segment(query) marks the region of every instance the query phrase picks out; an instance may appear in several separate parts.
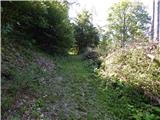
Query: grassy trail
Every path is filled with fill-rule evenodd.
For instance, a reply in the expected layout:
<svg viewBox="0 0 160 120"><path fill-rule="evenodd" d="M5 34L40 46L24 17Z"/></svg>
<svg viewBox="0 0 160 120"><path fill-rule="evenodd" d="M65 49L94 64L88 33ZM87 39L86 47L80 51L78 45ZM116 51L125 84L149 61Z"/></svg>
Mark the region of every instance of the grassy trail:
<svg viewBox="0 0 160 120"><path fill-rule="evenodd" d="M102 93L98 93L98 82L96 77L89 65L86 61L82 61L78 56L73 56L71 57L63 58L59 58L56 60L58 64L57 68L58 66L56 75L55 80L52 81L49 87L49 89L53 92L57 92L56 96L58 96L58 100L52 105L57 107L57 119L71 119L76 120L74 119L89 120L100 120L98 119L110 120L112 116L109 116L109 112L107 112L107 108L104 108L104 107L101 103L97 95Z"/></svg>
<svg viewBox="0 0 160 120"><path fill-rule="evenodd" d="M101 79L94 73L92 68L88 61L84 61L78 56L71 56L69 57L61 57L56 59L57 67L57 72L55 75L54 80L52 80L49 88L52 94L53 93L57 92L55 95L57 99L51 106L55 106L54 113L56 113L55 119L56 117L61 120L65 119L70 120L127 120L134 120L132 119L139 120L146 119L153 120L157 120L159 119L158 115L159 109L155 107L155 108L148 104L148 100L132 86L129 86L120 82L121 83L115 82L115 78L111 78ZM53 111L52 107L50 111L54 112Z"/></svg>
<svg viewBox="0 0 160 120"><path fill-rule="evenodd" d="M10 85L8 81L7 86L3 85L4 88L8 87L6 91L3 90L2 110L5 111L2 115L2 119L7 120L60 120L135 120L141 120L145 119L152 120L158 120L159 108L157 107L152 107L143 96L132 87L126 85L122 83L115 82L114 78L107 78L104 80L99 78L93 71L93 69L90 64L86 61L82 60L79 56L59 57L52 57L45 54L36 54L36 59L29 66L19 70L14 68L11 72L14 77L15 82L14 80Z"/></svg>
<svg viewBox="0 0 160 120"><path fill-rule="evenodd" d="M22 69L13 69L11 73L13 74L15 80L11 84L7 83L8 88L7 92L3 90L3 95L2 93L3 99L3 110L2 119L6 120L10 119L11 120L22 120L20 119L27 120L29 119L38 120L42 119L47 120L112 120L113 116L109 116L110 114L107 109L102 103L102 101L98 98L101 94L98 87L99 83L95 74L91 68L87 61L83 61L79 56L59 57L51 57L41 54L36 54L36 58L29 66Z"/></svg>

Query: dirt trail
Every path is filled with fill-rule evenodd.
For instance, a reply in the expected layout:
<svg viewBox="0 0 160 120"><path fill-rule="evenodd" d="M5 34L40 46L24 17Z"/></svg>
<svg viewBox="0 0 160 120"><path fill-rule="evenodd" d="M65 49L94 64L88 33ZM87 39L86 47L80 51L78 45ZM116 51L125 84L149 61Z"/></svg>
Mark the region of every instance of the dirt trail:
<svg viewBox="0 0 160 120"><path fill-rule="evenodd" d="M21 119L26 120L104 120L111 120L111 118L108 114L107 110L101 103L97 95L101 94L98 89L98 82L93 71L90 67L86 61L82 61L79 56L72 56L70 57L58 57L52 61L56 62L49 62L45 63L46 59L39 59L37 63L43 71L43 75L38 78L41 87L37 90L37 93L28 92L20 95L16 101L14 105L8 112L9 114L6 119L10 119L17 120ZM47 68L45 68L45 64L47 64ZM48 67L52 65L54 67Z"/></svg>
<svg viewBox="0 0 160 120"><path fill-rule="evenodd" d="M101 109L105 109L100 104L97 97L98 87L97 89L96 82L97 82L93 72L90 70L88 64L83 61L78 57L73 57L62 60L60 60L58 65L56 76L52 79L50 79L50 84L49 82L48 88L53 95L57 99L51 104L52 103L47 104L49 111L43 115L50 119L64 120L73 119L73 120L78 119L88 120L89 119L93 120L94 119L105 119L110 120L110 119L107 113L102 113L105 112Z"/></svg>

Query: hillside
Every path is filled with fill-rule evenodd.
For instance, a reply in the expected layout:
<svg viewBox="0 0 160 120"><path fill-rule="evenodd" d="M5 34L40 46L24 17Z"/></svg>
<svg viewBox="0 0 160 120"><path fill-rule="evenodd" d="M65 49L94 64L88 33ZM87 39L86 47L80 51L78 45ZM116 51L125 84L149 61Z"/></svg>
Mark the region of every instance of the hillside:
<svg viewBox="0 0 160 120"><path fill-rule="evenodd" d="M103 118L103 119L111 117L107 111L97 98L97 91L99 94L96 77L91 69L88 65L87 61L81 61L79 56L58 57L53 57L34 48L33 46L29 48L14 42L5 43L4 40L2 51L2 119L24 119L22 120L29 119L61 119L94 119ZM104 109L104 111L100 110Z"/></svg>
<svg viewBox="0 0 160 120"><path fill-rule="evenodd" d="M110 77L114 76L115 77L121 81L134 86L138 88L141 91L146 93L144 94L150 94L153 96L157 96L157 104L160 104L160 84L159 82L160 78L159 74L160 76L160 47L158 43L142 43L138 42L140 43L133 43L124 48L120 49L118 49L107 56L102 56L102 61L103 61L99 72L102 76L107 77L109 76Z"/></svg>
<svg viewBox="0 0 160 120"><path fill-rule="evenodd" d="M158 115L159 109L158 107L150 105L150 100L146 97L139 91L135 87L128 85L128 81L124 82L119 81L118 78L114 77L100 78L98 74L93 71L93 64L87 60L82 60L80 56L71 56L65 57L51 56L37 49L33 46L30 46L29 48L15 42L7 42L3 41L2 52L2 119L46 119L56 119L60 120L65 119L99 119L110 120L123 119L147 119L154 120L159 119ZM111 67L110 68L108 64L109 72L107 68L105 73L115 72L114 71L115 66ZM111 58L117 60L113 56L109 59L105 59L111 62ZM151 64L150 70L154 70ZM139 64L139 66L143 66L143 64ZM128 59L123 61L129 60L131 62L133 62ZM137 57L141 57L138 54ZM130 65L128 62L126 65ZM134 75L138 75L135 72ZM153 63L155 67L156 64ZM144 60L147 62L147 59Z"/></svg>
<svg viewBox="0 0 160 120"><path fill-rule="evenodd" d="M77 9L79 5L76 1L62 0L54 0L50 1L1 1L1 33L2 39L1 54L2 58L1 67L1 104L2 120L160 120L160 58L159 27L157 27L157 33L155 33L153 24L151 31L149 27L151 22L150 16L142 2L131 0L120 0L111 6L107 12L106 17L107 25L103 26L95 25L92 12L96 10L85 9L79 12L76 17L72 19L69 15L71 9L75 5ZM159 2L153 2L153 5L157 4L159 6ZM155 41L154 37L157 37Z"/></svg>

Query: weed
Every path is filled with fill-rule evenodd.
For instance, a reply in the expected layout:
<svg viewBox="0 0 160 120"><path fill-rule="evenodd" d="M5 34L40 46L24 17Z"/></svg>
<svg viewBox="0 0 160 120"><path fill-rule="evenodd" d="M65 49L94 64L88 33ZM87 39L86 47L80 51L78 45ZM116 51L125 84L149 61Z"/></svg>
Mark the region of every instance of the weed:
<svg viewBox="0 0 160 120"><path fill-rule="evenodd" d="M44 105L44 100L41 98L40 98L36 100L35 105L38 109L38 107L43 107Z"/></svg>
<svg viewBox="0 0 160 120"><path fill-rule="evenodd" d="M33 109L31 116L36 119L39 119L40 117L40 113L34 110Z"/></svg>

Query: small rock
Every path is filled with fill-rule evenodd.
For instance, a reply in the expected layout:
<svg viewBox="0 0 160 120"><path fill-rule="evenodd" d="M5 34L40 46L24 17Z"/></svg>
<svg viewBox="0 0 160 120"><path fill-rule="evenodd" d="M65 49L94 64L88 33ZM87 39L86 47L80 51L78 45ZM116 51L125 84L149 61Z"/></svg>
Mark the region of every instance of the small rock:
<svg viewBox="0 0 160 120"><path fill-rule="evenodd" d="M64 106L67 107L67 105L69 104L65 103Z"/></svg>
<svg viewBox="0 0 160 120"><path fill-rule="evenodd" d="M40 111L42 109L38 108L37 107L37 111Z"/></svg>
<svg viewBox="0 0 160 120"><path fill-rule="evenodd" d="M44 116L44 114L41 114L40 117L43 118Z"/></svg>
<svg viewBox="0 0 160 120"><path fill-rule="evenodd" d="M44 98L48 96L46 95L43 96Z"/></svg>
<svg viewBox="0 0 160 120"><path fill-rule="evenodd" d="M55 78L58 80L63 80L63 77L59 76Z"/></svg>

